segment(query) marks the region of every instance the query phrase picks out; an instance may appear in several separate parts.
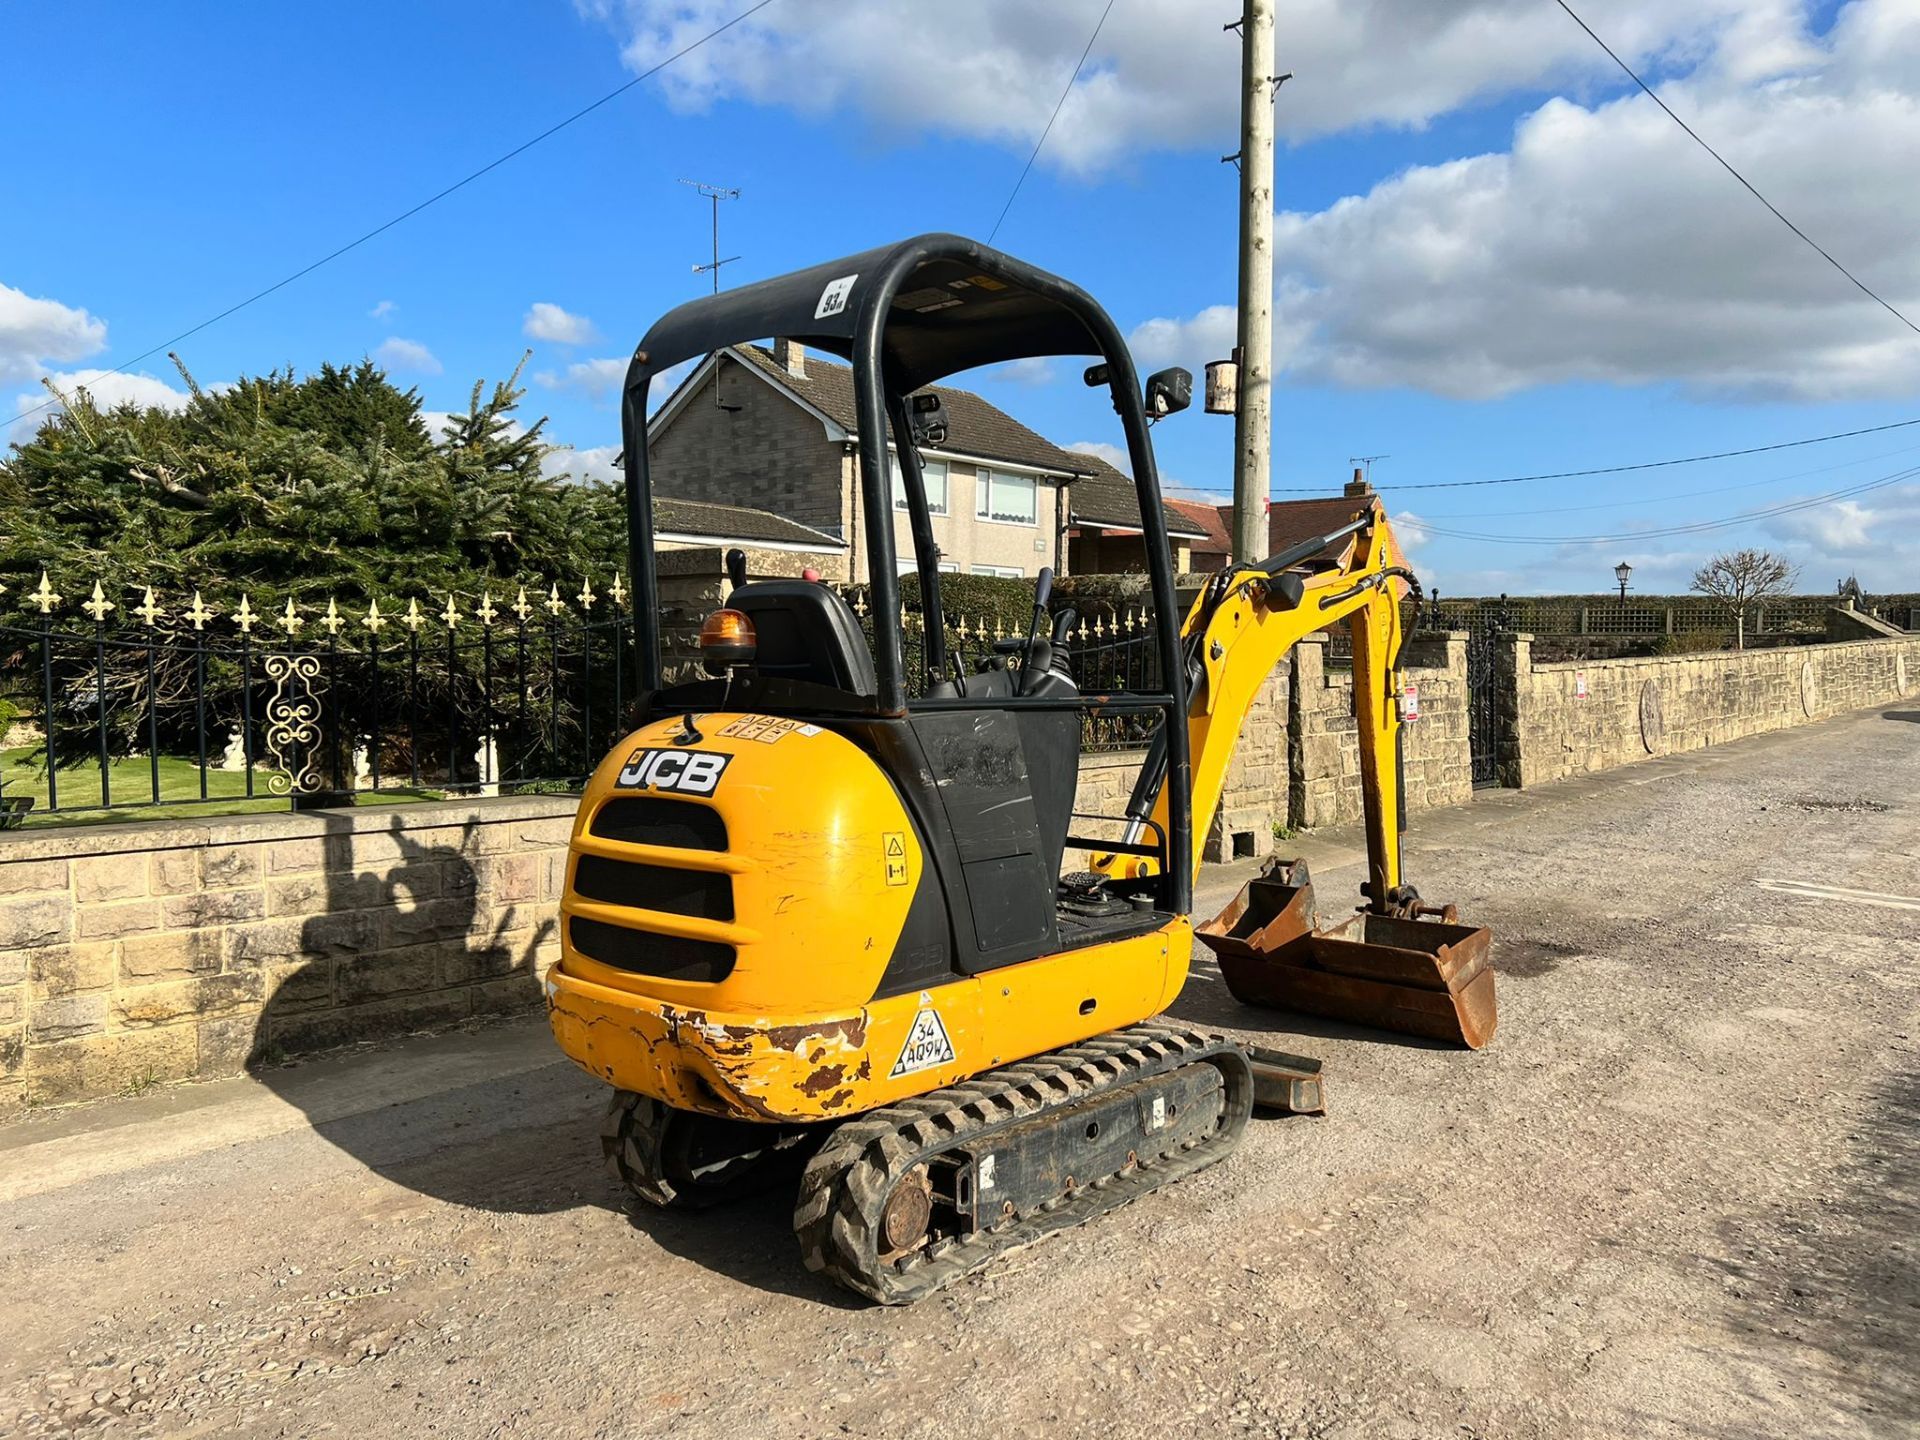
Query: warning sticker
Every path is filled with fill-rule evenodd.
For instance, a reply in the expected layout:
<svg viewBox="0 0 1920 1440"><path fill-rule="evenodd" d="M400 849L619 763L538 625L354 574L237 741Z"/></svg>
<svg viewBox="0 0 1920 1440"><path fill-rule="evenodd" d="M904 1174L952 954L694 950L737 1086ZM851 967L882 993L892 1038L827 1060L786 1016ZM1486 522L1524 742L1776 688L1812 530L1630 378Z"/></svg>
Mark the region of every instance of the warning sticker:
<svg viewBox="0 0 1920 1440"><path fill-rule="evenodd" d="M820 733L819 727L784 718L754 715L749 715L731 722L719 732L723 736L772 744L790 734L814 735Z"/></svg>
<svg viewBox="0 0 1920 1440"><path fill-rule="evenodd" d="M886 884L890 886L904 886L908 880L908 867L905 844L905 832L885 832L883 838Z"/></svg>
<svg viewBox="0 0 1920 1440"><path fill-rule="evenodd" d="M823 289L815 313L815 319L824 319L840 314L846 307L852 289L858 278L857 273L832 280Z"/></svg>
<svg viewBox="0 0 1920 1440"><path fill-rule="evenodd" d="M931 1008L922 1008L918 1012L910 1032L890 1075L892 1078L954 1062L955 1054L951 1041L936 1011Z"/></svg>

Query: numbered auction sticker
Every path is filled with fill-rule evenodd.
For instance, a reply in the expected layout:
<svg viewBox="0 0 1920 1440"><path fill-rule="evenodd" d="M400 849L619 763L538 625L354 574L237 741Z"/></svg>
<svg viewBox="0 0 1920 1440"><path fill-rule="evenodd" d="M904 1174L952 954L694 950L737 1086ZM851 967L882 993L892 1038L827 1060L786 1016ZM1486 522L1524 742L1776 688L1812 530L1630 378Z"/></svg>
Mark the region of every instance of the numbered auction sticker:
<svg viewBox="0 0 1920 1440"><path fill-rule="evenodd" d="M840 314L846 307L852 289L858 278L857 273L832 280L823 289L815 313L815 319L824 319Z"/></svg>

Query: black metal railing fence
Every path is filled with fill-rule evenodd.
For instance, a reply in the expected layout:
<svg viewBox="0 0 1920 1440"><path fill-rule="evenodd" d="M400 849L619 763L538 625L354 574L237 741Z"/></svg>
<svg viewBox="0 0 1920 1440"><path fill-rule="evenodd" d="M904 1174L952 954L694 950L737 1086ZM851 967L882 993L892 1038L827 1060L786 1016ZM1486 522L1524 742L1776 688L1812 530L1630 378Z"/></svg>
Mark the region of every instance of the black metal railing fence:
<svg viewBox="0 0 1920 1440"><path fill-rule="evenodd" d="M583 589L586 605L550 597L502 608L486 595L437 609L341 616L332 604L325 615L262 620L247 601L224 615L196 599L192 610L167 616L153 604L121 615L96 592L90 621L42 605L41 613L0 612L0 824L51 817L76 819L164 805L337 803L348 794L504 793L580 785L620 730L634 664L629 618L621 604Z"/></svg>

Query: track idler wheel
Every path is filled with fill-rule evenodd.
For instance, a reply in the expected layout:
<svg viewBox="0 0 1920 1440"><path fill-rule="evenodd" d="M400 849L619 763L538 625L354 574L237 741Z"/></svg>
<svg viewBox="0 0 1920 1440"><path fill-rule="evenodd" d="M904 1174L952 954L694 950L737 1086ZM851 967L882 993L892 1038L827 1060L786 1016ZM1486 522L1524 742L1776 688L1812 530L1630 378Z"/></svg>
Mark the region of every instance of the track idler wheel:
<svg viewBox="0 0 1920 1440"><path fill-rule="evenodd" d="M628 1091L615 1091L601 1130L602 1152L609 1174L640 1198L660 1208L704 1208L753 1194L798 1174L809 1150L807 1130L754 1124L676 1110L651 1097Z"/></svg>

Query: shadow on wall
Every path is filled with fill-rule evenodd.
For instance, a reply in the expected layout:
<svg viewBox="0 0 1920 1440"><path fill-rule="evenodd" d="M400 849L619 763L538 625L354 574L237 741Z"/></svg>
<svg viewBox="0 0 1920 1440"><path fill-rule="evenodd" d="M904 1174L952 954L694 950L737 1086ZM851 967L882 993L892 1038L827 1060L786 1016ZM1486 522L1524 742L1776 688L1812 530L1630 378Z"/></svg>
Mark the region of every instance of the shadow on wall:
<svg viewBox="0 0 1920 1440"><path fill-rule="evenodd" d="M1888 711L1883 713L1885 718L1890 720L1920 723L1920 711Z"/></svg>
<svg viewBox="0 0 1920 1440"><path fill-rule="evenodd" d="M556 923L520 924L524 903L496 901L494 916L481 913L488 891L480 868L510 863L513 857L473 855L477 823L469 823L457 844L422 844L396 822L388 833L398 854L384 866L352 863L355 840L366 846L369 832L342 827L326 836L325 909L299 924L300 968L283 977L256 1028L253 1053L259 1080L304 1114L315 1132L384 1180L440 1202L493 1213L539 1215L589 1207L628 1216L634 1229L664 1250L756 1288L834 1304L846 1299L804 1270L792 1232L790 1191L752 1197L720 1213L665 1212L634 1202L603 1169L599 1133L610 1091L553 1048L533 1013L540 1001L533 959ZM299 1065L273 1064L277 1056L451 1028L468 1017L526 1013L528 1024L415 1038L402 1045L321 1057ZM642 1261L653 1253L641 1245L627 1258Z"/></svg>
<svg viewBox="0 0 1920 1440"><path fill-rule="evenodd" d="M430 1159L405 1131L442 1141L474 1123L459 1116L474 1101L518 1107L537 1090L553 1101L571 1065L564 1062L495 1082L476 1069L473 1085L449 1088L446 1075L420 1077L409 1067L434 1061L424 1043L288 1068L280 1058L453 1027L472 1018L533 1011L540 1001L534 956L556 929L553 918L521 924L527 901L497 901L488 915L480 868L532 858L475 855L480 821L468 820L457 843L422 843L396 817L384 835L340 821L323 837L325 897L313 896L297 934L270 935L268 945L302 956L297 968L282 974L257 1024L251 1054L262 1082L307 1114L316 1131L381 1174L455 1203L508 1210L556 1208L545 1200L499 1184L509 1176L445 1174L441 1185L413 1183L439 1173L418 1165ZM403 1108L415 1118L393 1118Z"/></svg>

